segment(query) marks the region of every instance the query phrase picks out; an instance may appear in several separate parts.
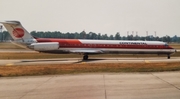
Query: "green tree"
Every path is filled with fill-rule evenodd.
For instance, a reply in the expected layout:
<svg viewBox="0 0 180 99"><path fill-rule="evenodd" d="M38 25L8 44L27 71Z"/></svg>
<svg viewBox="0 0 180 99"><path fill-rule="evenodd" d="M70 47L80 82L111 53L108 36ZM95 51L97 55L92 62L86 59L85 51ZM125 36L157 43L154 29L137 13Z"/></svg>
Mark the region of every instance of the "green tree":
<svg viewBox="0 0 180 99"><path fill-rule="evenodd" d="M102 36L103 41L104 40L108 40L108 36L109 35L105 34L103 35Z"/></svg>
<svg viewBox="0 0 180 99"><path fill-rule="evenodd" d="M101 38L101 33L98 33L97 39L100 40Z"/></svg>
<svg viewBox="0 0 180 99"><path fill-rule="evenodd" d="M80 39L86 39L86 32L84 31L83 30L80 34Z"/></svg>
<svg viewBox="0 0 180 99"><path fill-rule="evenodd" d="M115 40L120 40L121 39L120 34L118 31L115 36Z"/></svg>
<svg viewBox="0 0 180 99"><path fill-rule="evenodd" d="M114 39L113 35L110 35L109 39L111 40L115 40Z"/></svg>

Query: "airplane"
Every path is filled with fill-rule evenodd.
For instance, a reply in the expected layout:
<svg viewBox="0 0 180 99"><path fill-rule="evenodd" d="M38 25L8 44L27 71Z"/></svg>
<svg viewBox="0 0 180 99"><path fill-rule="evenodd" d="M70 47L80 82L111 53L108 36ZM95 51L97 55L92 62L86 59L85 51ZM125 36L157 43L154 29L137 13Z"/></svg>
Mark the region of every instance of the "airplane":
<svg viewBox="0 0 180 99"><path fill-rule="evenodd" d="M88 60L88 55L93 54L104 54L108 53L121 54L159 54L157 55L163 54L167 55L167 58L170 59L170 55L176 52L176 50L167 44L167 43L159 41L136 41L112 40L95 40L75 39L67 39L47 38L40 38L34 37L23 27L19 21L2 21L4 22L0 22L0 23L4 25L4 26L10 34L14 40L12 43L25 46L25 47L39 52L50 53L60 53L64 52L71 53L75 53L82 54L83 56L83 60Z"/></svg>

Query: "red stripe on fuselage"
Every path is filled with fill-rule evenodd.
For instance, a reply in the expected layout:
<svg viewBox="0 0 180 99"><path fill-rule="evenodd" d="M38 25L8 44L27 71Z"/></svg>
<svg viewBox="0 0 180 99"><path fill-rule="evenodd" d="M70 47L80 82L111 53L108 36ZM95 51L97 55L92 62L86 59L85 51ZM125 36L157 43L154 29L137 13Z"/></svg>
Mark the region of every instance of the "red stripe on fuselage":
<svg viewBox="0 0 180 99"><path fill-rule="evenodd" d="M40 38L35 39L39 42L59 42L59 44L64 44L62 45L67 44L83 44L77 39L54 39Z"/></svg>
<svg viewBox="0 0 180 99"><path fill-rule="evenodd" d="M115 48L119 49L117 48L121 49L119 48L124 49L173 49L172 47L163 45L132 45L126 44L128 45L122 44L124 45L118 44L99 44L93 43L83 44L77 39L56 39L40 38L35 39L40 43L41 42L59 42L60 46L60 48Z"/></svg>

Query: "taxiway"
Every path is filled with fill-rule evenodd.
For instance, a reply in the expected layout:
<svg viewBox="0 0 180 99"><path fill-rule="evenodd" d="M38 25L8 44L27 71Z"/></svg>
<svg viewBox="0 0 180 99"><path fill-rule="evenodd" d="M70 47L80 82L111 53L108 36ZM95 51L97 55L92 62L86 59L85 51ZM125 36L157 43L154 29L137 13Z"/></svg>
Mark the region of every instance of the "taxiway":
<svg viewBox="0 0 180 99"><path fill-rule="evenodd" d="M32 65L37 64L35 65L40 64L65 64L82 63L146 63L163 62L180 62L180 57L173 57L170 59L168 59L164 57L151 57L149 58L93 58L86 61L84 61L80 58L63 58L47 59L26 59L10 60L12 59L4 60L0 60L0 66L4 66L7 65L5 66L14 65Z"/></svg>
<svg viewBox="0 0 180 99"><path fill-rule="evenodd" d="M1 78L0 81L0 98L3 99L179 99L180 95L180 72L164 72L160 73L109 73L89 74L67 75L40 76L22 77L15 77Z"/></svg>

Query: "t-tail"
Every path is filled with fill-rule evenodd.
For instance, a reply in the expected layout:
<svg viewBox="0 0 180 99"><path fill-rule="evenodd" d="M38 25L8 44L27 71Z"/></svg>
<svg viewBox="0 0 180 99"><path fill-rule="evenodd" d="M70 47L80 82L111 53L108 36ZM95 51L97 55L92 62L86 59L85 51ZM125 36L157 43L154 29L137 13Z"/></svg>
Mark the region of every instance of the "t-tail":
<svg viewBox="0 0 180 99"><path fill-rule="evenodd" d="M36 43L37 42L35 38L23 27L19 21L3 21L5 22L0 22L0 23L4 25L4 26L10 34L11 36L11 37L15 40L11 42L14 43L22 45L29 45L33 43Z"/></svg>
<svg viewBox="0 0 180 99"><path fill-rule="evenodd" d="M1 23L2 23L7 30L10 34L11 36L14 40L15 41L10 41L14 44L19 46L23 48L26 48L38 51L45 51L54 50L58 50L59 46L59 43L57 42L42 42L38 43L36 39L23 27L19 21L4 21L4 22L0 22Z"/></svg>

